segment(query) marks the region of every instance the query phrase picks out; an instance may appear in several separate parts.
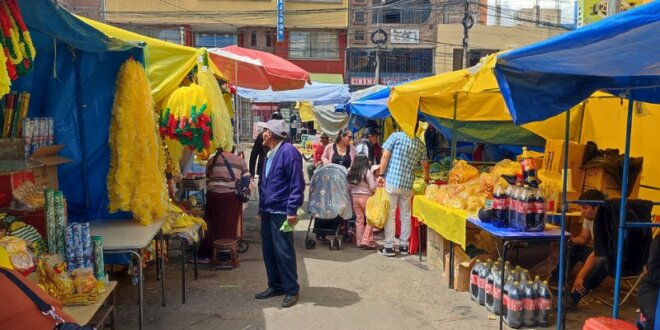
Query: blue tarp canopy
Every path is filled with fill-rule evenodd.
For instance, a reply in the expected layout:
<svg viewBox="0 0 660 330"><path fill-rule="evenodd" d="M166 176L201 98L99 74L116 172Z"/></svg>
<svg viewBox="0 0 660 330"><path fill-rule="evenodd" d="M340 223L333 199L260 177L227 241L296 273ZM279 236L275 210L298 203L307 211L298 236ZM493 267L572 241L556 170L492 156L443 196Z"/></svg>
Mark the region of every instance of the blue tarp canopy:
<svg viewBox="0 0 660 330"><path fill-rule="evenodd" d="M305 101L310 102L313 106L326 105L333 105L339 103L346 103L350 98L349 87L345 84L334 84L313 82L313 84L306 84L304 88L295 90L279 91L275 92L271 90L259 90L243 88L238 88L238 95L257 103L267 103L292 102Z"/></svg>
<svg viewBox="0 0 660 330"><path fill-rule="evenodd" d="M11 90L30 92L29 117L54 117L55 143L65 145L61 155L70 158L72 162L58 166L59 187L67 200L70 221L83 221L108 218L131 218L131 214L123 213L109 214L107 208L108 200L106 183L110 160L110 153L108 141L116 77L120 66L130 57L142 60L144 51L132 44L109 38L61 8L54 1L34 0L18 0L24 20L30 32L37 52L33 69L30 73L13 82Z"/></svg>
<svg viewBox="0 0 660 330"><path fill-rule="evenodd" d="M387 104L389 99L390 91L390 87L383 87L382 89L362 97L355 101L349 102L346 106L347 111L353 116L359 116L364 118L377 120L380 119L384 119L390 116L390 113Z"/></svg>
<svg viewBox="0 0 660 330"><path fill-rule="evenodd" d="M600 89L617 95L624 90L631 89L630 99L652 103L660 103L660 0L649 3L553 38L508 52L498 57L495 71L499 86L515 123L519 125L549 118L563 112L581 102Z"/></svg>

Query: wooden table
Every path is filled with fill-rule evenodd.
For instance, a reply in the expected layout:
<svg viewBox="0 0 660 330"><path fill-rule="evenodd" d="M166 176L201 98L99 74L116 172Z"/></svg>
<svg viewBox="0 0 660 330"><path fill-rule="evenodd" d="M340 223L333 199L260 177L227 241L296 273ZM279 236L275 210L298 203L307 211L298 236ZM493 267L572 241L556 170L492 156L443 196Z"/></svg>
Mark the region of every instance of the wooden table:
<svg viewBox="0 0 660 330"><path fill-rule="evenodd" d="M78 306L64 306L63 311L70 315L78 324L92 326L98 329L102 328L109 316L110 324L110 328L114 330L115 328L115 289L117 285L117 281L110 281L106 286L106 291L100 294L96 303L90 305Z"/></svg>
<svg viewBox="0 0 660 330"><path fill-rule="evenodd" d="M91 235L103 237L103 248L104 254L122 254L129 253L137 257L138 263L139 317L139 328L143 329L144 313L144 296L141 249L147 248L153 239L159 236L161 248L156 255L157 277L161 283L161 290L162 306L165 306L164 267L164 260L163 256L164 250L162 228L165 218L155 221L148 226L144 226L131 219L121 219L99 220L90 222L90 231Z"/></svg>

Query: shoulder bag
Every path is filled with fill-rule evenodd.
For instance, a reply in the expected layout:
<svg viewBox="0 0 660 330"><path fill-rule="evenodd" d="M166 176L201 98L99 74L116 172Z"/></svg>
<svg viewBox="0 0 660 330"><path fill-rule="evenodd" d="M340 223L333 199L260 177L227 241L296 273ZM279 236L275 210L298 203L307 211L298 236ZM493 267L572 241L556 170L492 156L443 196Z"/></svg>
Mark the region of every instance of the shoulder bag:
<svg viewBox="0 0 660 330"><path fill-rule="evenodd" d="M232 168L228 161L220 151L220 155L223 159L228 170L229 174L231 178L235 183L235 192L236 196L242 203L246 203L249 201L251 193L249 186L246 186L240 179L236 179Z"/></svg>

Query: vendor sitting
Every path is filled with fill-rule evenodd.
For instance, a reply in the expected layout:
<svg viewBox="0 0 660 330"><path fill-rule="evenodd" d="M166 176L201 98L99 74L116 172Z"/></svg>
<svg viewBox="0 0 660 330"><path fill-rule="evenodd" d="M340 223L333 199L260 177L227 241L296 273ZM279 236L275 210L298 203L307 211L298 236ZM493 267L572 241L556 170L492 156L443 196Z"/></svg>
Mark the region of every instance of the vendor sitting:
<svg viewBox="0 0 660 330"><path fill-rule="evenodd" d="M595 256L593 245L594 237L593 225L599 206L586 204L580 204L581 212L583 219L582 229L579 235L571 238L569 244L571 244L567 273L569 274L577 262L582 262L583 265L575 279L568 301L568 307L576 307L582 297L592 290L599 286L608 275L606 259ZM597 190L592 189L584 191L580 196L578 200L587 201L601 201L605 200L604 194ZM557 283L559 274L558 273L558 267L552 272L551 283Z"/></svg>

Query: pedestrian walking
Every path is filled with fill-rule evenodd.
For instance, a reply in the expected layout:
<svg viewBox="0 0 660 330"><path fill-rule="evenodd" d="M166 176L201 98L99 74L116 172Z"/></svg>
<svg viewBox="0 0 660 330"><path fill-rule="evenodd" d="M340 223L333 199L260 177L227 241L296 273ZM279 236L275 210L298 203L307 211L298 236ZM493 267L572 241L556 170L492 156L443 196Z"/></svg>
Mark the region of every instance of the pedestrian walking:
<svg viewBox="0 0 660 330"><path fill-rule="evenodd" d="M354 212L356 216L356 246L363 249L376 250L376 245L373 239L373 227L366 222L365 211L368 198L374 194L377 184L371 168L367 146L363 144L357 147L358 151L354 162L349 171L347 178L352 198Z"/></svg>
<svg viewBox="0 0 660 330"><path fill-rule="evenodd" d="M424 174L424 179L428 184L430 180L429 171L429 164L426 158L425 144L418 137L410 137L401 131L391 135L383 145L384 150L380 165L380 174L377 180L378 185L384 186L389 200L388 220L385 225L385 240L384 247L378 250L379 254L393 258L396 254L394 249L395 235L395 214L398 206L400 213L401 227L399 253L408 255L408 244L411 228L411 199L413 195L414 168L421 160Z"/></svg>
<svg viewBox="0 0 660 330"><path fill-rule="evenodd" d="M286 295L281 306L287 308L293 306L298 302L300 288L298 282L296 258L293 240L293 231L284 230L283 226L286 221L291 227L297 223L297 210L303 204L305 184L302 166L302 155L290 142L286 140L289 130L284 120L272 120L257 125L263 128L263 144L271 149L267 154L264 164L263 175L259 188L260 192L259 210L261 218L261 233L263 258L267 274L268 286L266 290L255 295L255 299L266 299L277 296Z"/></svg>

